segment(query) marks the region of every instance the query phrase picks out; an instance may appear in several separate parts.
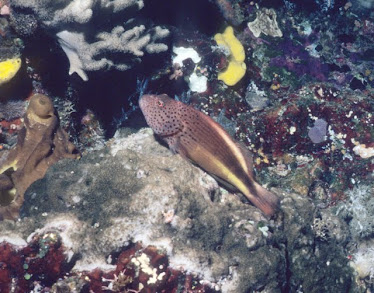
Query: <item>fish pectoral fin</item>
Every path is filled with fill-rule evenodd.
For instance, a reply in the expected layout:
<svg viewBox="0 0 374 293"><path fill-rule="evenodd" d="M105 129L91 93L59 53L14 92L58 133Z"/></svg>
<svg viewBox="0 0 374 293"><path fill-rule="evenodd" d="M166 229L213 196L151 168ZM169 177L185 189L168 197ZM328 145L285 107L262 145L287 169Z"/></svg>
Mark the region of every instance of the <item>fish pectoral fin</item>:
<svg viewBox="0 0 374 293"><path fill-rule="evenodd" d="M180 138L177 136L171 136L169 137L162 137L163 139L167 144L172 153L175 154L180 153Z"/></svg>
<svg viewBox="0 0 374 293"><path fill-rule="evenodd" d="M187 149L185 148L181 142L181 141L180 137L176 137L171 145L170 143L169 145L170 149L174 152L172 153L177 153L183 157L181 158L183 158L189 161L194 164L194 163L189 156L188 153Z"/></svg>

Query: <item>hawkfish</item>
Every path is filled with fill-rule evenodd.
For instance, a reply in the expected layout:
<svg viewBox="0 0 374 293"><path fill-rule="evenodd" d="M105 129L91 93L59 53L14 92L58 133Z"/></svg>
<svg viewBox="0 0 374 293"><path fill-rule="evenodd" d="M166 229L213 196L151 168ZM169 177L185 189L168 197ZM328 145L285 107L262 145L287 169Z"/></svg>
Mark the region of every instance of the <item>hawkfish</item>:
<svg viewBox="0 0 374 293"><path fill-rule="evenodd" d="M153 95L147 94L142 96L139 101L139 105L147 123L154 133L165 141L173 152L179 154L184 158L197 165L207 172L234 187L246 196L246 198L262 211L265 215L270 216L275 213L279 205L279 201L276 195L266 189L256 182L254 178L252 156L249 150L243 145L237 142L225 131L223 127L207 115L200 111L179 101L172 99L167 94L157 95Z"/></svg>

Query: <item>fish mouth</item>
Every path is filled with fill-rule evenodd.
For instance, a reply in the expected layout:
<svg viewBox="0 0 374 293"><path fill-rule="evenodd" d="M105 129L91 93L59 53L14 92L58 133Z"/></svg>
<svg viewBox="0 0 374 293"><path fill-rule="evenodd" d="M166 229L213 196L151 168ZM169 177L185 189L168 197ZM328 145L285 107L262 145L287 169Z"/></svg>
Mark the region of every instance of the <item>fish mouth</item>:
<svg viewBox="0 0 374 293"><path fill-rule="evenodd" d="M139 101L139 106L143 112L144 107L146 107L147 100L149 100L154 96L152 95L147 94L140 96Z"/></svg>
<svg viewBox="0 0 374 293"><path fill-rule="evenodd" d="M141 97L140 95L139 101L138 101L140 109L143 111L143 109L145 105L145 101L144 97L147 95L142 95Z"/></svg>

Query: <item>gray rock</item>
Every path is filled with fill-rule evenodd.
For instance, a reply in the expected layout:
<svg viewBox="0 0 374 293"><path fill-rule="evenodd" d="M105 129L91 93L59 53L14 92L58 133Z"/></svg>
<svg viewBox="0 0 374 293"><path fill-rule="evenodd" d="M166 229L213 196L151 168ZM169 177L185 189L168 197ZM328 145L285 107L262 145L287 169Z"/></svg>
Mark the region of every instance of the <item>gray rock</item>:
<svg viewBox="0 0 374 293"><path fill-rule="evenodd" d="M272 190L283 198L281 210L275 219L266 219L260 211L238 196L221 190L213 178L158 143L148 128L126 137L116 136L105 149L87 154L79 161L63 160L51 167L44 178L34 183L26 192L24 205L21 214L23 218L18 223L0 222L0 242L2 237L26 239L31 234L51 230L58 231L70 257L75 262L73 269L79 271L96 267L107 269L113 267L107 257L130 243L141 241L144 246L153 245L167 253L172 267L196 273L205 281L224 292L295 292L301 288L305 292L344 292L350 285L351 275L343 249L333 241L327 242L317 240L312 227L316 207L306 198L278 190Z"/></svg>

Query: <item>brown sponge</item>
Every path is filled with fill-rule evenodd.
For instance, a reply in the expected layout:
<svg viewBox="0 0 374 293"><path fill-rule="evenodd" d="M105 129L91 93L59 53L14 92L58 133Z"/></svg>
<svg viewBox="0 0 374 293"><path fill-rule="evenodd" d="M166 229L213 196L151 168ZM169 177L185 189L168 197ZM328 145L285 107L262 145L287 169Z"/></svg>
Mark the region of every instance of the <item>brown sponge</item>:
<svg viewBox="0 0 374 293"><path fill-rule="evenodd" d="M50 98L41 94L34 94L31 98L24 119L24 126L19 133L17 143L14 149L0 153L0 219L16 219L19 215L19 210L23 202L26 189L34 182L44 176L49 166L64 158L78 158L79 154L73 144L68 140L69 136L59 125L59 119Z"/></svg>

